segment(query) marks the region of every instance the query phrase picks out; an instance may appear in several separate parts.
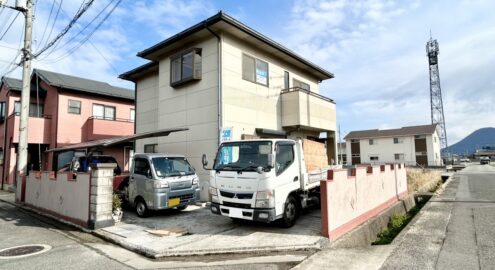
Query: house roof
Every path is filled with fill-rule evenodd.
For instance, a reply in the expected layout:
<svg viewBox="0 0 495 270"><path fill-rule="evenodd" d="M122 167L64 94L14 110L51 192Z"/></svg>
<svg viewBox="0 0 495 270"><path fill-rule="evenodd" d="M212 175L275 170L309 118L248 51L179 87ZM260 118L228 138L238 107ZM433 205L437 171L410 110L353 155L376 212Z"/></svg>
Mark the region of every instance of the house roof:
<svg viewBox="0 0 495 270"><path fill-rule="evenodd" d="M151 61L134 69L119 75L119 78L132 81L148 73L155 72L153 71L158 71L158 62Z"/></svg>
<svg viewBox="0 0 495 270"><path fill-rule="evenodd" d="M334 74L324 69L300 56L291 50L276 42L228 15L222 11L221 11L216 14L188 28L181 32L138 53L137 56L150 60L156 61L160 51L176 42L197 34L203 30L208 34L211 35L210 31L217 30L225 30L234 29L249 37L253 38L262 44L266 45L270 48L270 53L274 55L282 55L287 56L306 67L306 70L311 71L315 77L321 80L333 78ZM128 77L134 74L130 71L125 73L120 76L122 78L130 78Z"/></svg>
<svg viewBox="0 0 495 270"><path fill-rule="evenodd" d="M6 84L10 90L22 91L22 81L17 79L7 77L3 77L2 80L2 84Z"/></svg>
<svg viewBox="0 0 495 270"><path fill-rule="evenodd" d="M134 100L134 91L129 89L113 86L105 82L97 81L74 76L47 71L38 69L34 69L32 75L37 75L47 83L52 86L86 93L90 93L95 94L112 97L120 98L130 100Z"/></svg>
<svg viewBox="0 0 495 270"><path fill-rule="evenodd" d="M370 130L352 131L344 137L345 140L354 139L374 138L381 137L388 137L405 136L422 135L433 134L436 130L437 124L432 124L430 125L409 126L396 129L392 129L382 130L376 129Z"/></svg>

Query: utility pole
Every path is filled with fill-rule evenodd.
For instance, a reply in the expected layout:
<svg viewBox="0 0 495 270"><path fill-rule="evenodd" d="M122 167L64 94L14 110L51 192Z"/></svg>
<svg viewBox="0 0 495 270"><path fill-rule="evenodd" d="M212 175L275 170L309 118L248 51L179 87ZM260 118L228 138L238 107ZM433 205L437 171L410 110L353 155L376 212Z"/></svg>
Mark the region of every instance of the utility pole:
<svg viewBox="0 0 495 270"><path fill-rule="evenodd" d="M32 57L31 49L32 37L32 26L33 16L32 12L33 0L28 0L24 1L20 0L16 0L16 7L6 6L7 7L22 12L25 18L25 27L24 46L22 50L23 53L23 57L21 61L23 64L22 85L21 100L20 123L19 124L19 140L16 168L16 201L20 201L22 189L24 188L22 179L26 174L27 170L28 142L28 122L29 112L30 90L31 59ZM0 0L0 4L4 4L5 0Z"/></svg>

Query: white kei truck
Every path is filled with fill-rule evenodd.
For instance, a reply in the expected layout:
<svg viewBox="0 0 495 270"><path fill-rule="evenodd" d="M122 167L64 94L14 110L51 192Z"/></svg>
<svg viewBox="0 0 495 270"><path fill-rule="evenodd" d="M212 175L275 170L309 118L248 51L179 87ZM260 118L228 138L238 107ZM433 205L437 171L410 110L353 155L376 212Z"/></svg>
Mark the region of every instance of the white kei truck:
<svg viewBox="0 0 495 270"><path fill-rule="evenodd" d="M215 214L229 217L233 219L242 219L268 223L278 220L283 227L290 227L294 225L301 212L301 210L312 205L320 205L320 180L326 179L327 170L320 170L310 173L306 171L302 142L301 140L281 139L256 139L224 142L220 145L212 168L206 168L208 164L207 157L203 155L202 163L204 168L210 171L211 212Z"/></svg>

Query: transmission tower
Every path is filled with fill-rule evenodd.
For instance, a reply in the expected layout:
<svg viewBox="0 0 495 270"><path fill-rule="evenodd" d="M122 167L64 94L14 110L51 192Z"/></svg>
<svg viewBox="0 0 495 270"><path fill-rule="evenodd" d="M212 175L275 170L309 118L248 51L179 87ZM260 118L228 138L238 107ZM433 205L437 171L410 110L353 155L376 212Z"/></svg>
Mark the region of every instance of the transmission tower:
<svg viewBox="0 0 495 270"><path fill-rule="evenodd" d="M426 50L429 62L430 80L430 92L431 114L431 118L432 124L437 124L437 130L438 130L441 149L444 149L448 146L447 141L447 135L445 126L445 122L441 90L439 73L438 62L439 46L437 40L433 40L430 34L430 39L426 45Z"/></svg>

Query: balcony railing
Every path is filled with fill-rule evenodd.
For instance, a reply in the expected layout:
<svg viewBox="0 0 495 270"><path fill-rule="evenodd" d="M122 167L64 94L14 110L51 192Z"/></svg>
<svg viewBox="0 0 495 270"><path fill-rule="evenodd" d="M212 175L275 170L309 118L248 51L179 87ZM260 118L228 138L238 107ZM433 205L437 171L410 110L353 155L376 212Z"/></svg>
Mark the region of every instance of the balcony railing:
<svg viewBox="0 0 495 270"><path fill-rule="evenodd" d="M300 128L318 131L336 131L336 108L335 103L332 99L299 87L295 87L293 88L285 89L281 91L282 111L282 126L289 128Z"/></svg>
<svg viewBox="0 0 495 270"><path fill-rule="evenodd" d="M83 127L83 141L97 140L112 137L130 135L134 134L134 122L130 119L109 118L97 117L89 117Z"/></svg>
<svg viewBox="0 0 495 270"><path fill-rule="evenodd" d="M28 143L50 144L51 126L51 115L42 115L38 117L29 116L28 121ZM12 137L13 143L19 143L19 130L20 118L19 114L13 113L7 118L8 124L8 130L12 130Z"/></svg>

